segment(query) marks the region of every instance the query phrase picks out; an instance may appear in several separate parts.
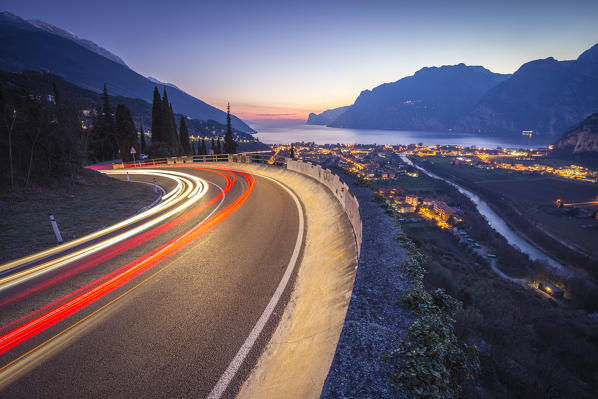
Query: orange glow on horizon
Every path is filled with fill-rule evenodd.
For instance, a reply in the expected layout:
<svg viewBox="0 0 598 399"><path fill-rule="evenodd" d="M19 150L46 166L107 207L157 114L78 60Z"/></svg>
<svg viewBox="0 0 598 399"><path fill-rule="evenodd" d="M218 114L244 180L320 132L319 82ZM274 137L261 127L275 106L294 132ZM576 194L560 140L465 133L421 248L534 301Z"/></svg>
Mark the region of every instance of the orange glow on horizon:
<svg viewBox="0 0 598 399"><path fill-rule="evenodd" d="M297 106L284 104L276 105L263 105L239 103L231 103L231 113L244 120L251 121L285 120L294 121L306 121L311 112L318 114L326 110L336 108L342 106L351 104L351 101L344 104L333 105L319 104L314 104L313 107L309 105L303 105ZM226 105L217 104L219 108L226 110Z"/></svg>

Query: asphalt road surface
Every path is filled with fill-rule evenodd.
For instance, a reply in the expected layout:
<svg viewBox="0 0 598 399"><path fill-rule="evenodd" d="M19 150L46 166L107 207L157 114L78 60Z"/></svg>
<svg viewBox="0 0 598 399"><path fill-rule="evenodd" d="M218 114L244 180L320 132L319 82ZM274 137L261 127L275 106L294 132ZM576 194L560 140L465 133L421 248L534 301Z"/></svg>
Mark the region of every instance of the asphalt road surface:
<svg viewBox="0 0 598 399"><path fill-rule="evenodd" d="M158 175L130 174L131 180L151 182L155 179L167 192L161 203L172 201L170 205L110 230L63 250L0 266L0 398L134 397L206 397L213 389L247 338L277 289L291 261L300 233L300 212L294 199L282 186L268 179L232 170L207 170L195 165L190 168L152 168ZM273 329L272 320L260 335L252 353L222 392L222 397L231 397ZM171 171L185 175L167 175ZM115 175L126 180L126 175Z"/></svg>

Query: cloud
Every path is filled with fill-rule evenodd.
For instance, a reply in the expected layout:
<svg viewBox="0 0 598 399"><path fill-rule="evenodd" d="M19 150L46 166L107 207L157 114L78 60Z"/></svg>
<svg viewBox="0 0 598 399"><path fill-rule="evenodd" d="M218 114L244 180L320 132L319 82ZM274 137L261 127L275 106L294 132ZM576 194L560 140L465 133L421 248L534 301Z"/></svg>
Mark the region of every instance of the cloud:
<svg viewBox="0 0 598 399"><path fill-rule="evenodd" d="M297 114L293 113L258 113L253 115L263 117L272 117L291 116L297 116Z"/></svg>

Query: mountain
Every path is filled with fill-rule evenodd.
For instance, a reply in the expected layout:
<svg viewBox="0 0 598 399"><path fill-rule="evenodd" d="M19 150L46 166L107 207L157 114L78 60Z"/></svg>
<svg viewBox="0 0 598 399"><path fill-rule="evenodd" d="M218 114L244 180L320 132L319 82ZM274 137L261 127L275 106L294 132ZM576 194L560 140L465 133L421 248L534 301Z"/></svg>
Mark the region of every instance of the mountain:
<svg viewBox="0 0 598 399"><path fill-rule="evenodd" d="M470 112L489 89L506 80L510 76L492 72L480 66L460 65L424 68L409 76L392 83L387 83L370 90L362 91L353 105L335 119L329 126L337 127L391 129L430 130L443 130L451 128L458 119Z"/></svg>
<svg viewBox="0 0 598 399"><path fill-rule="evenodd" d="M158 84L167 86L175 88L179 90L181 90L181 89L177 87L177 86L171 83L163 82L153 77L149 76L145 77L152 82Z"/></svg>
<svg viewBox="0 0 598 399"><path fill-rule="evenodd" d="M521 135L521 130L533 130L535 135L548 138L553 138L573 125L598 110L598 43L572 61L557 61L553 57L529 62L523 65L507 80L488 91L470 114L457 123L456 129L496 135Z"/></svg>
<svg viewBox="0 0 598 399"><path fill-rule="evenodd" d="M102 91L105 82L111 95L142 99L151 103L154 85L161 91L167 89L168 97L175 111L193 118L204 120L214 120L220 123L226 123L226 113L172 86L155 83L127 67L83 46L78 42L59 34L50 32L7 12L1 12L0 17L0 69L16 72L24 70L39 70L51 72L61 76L75 85L98 92ZM237 117L231 117L233 127L243 132L252 132L252 129Z"/></svg>
<svg viewBox="0 0 598 399"><path fill-rule="evenodd" d="M80 38L71 32L60 28L40 20L29 20L28 22L36 27L49 33L57 35L73 41L93 52L120 64L128 68L125 62L121 58L102 47L89 40Z"/></svg>
<svg viewBox="0 0 598 399"><path fill-rule="evenodd" d="M553 144L555 152L562 154L574 154L593 153L598 158L598 112L591 115L583 121L568 131L557 141Z"/></svg>
<svg viewBox="0 0 598 399"><path fill-rule="evenodd" d="M343 112L349 108L349 106L340 107L333 109L327 110L319 114L310 113L306 122L306 124L313 125L327 125L331 123L339 117Z"/></svg>

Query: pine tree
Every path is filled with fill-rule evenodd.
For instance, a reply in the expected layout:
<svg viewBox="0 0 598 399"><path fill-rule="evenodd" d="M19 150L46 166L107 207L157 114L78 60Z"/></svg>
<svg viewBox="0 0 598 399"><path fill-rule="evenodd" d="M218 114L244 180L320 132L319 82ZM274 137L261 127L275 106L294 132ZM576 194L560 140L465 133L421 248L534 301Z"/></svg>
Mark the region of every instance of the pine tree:
<svg viewBox="0 0 598 399"><path fill-rule="evenodd" d="M207 150L206 143L204 139L202 139L201 142L201 146L199 152L200 150L200 155L207 155Z"/></svg>
<svg viewBox="0 0 598 399"><path fill-rule="evenodd" d="M134 160L130 153L131 148L138 147L137 143L137 132L129 108L122 104L118 104L116 110L116 124L115 126L117 142L120 150L121 158L125 163Z"/></svg>
<svg viewBox="0 0 598 399"><path fill-rule="evenodd" d="M213 154L217 154L217 152L215 140L213 137L211 140L211 149Z"/></svg>
<svg viewBox="0 0 598 399"><path fill-rule="evenodd" d="M221 143L220 145L220 140L218 137L217 142L217 154L222 154Z"/></svg>
<svg viewBox="0 0 598 399"><path fill-rule="evenodd" d="M230 110L230 102L227 105L227 130L224 139L224 153L228 154L232 154L236 153L236 143L233 136L232 130Z"/></svg>
<svg viewBox="0 0 598 399"><path fill-rule="evenodd" d="M182 115L180 120L179 135L179 140L181 144L182 150L183 155L191 155L192 153L191 147L189 139L189 134L184 115L183 117Z"/></svg>
<svg viewBox="0 0 598 399"><path fill-rule="evenodd" d="M101 136L96 138L100 141L102 160L106 160L115 159L118 151L118 145L116 139L115 125L113 115L113 111L110 104L106 84L104 84L103 95L103 101L102 116L99 131L96 133Z"/></svg>

